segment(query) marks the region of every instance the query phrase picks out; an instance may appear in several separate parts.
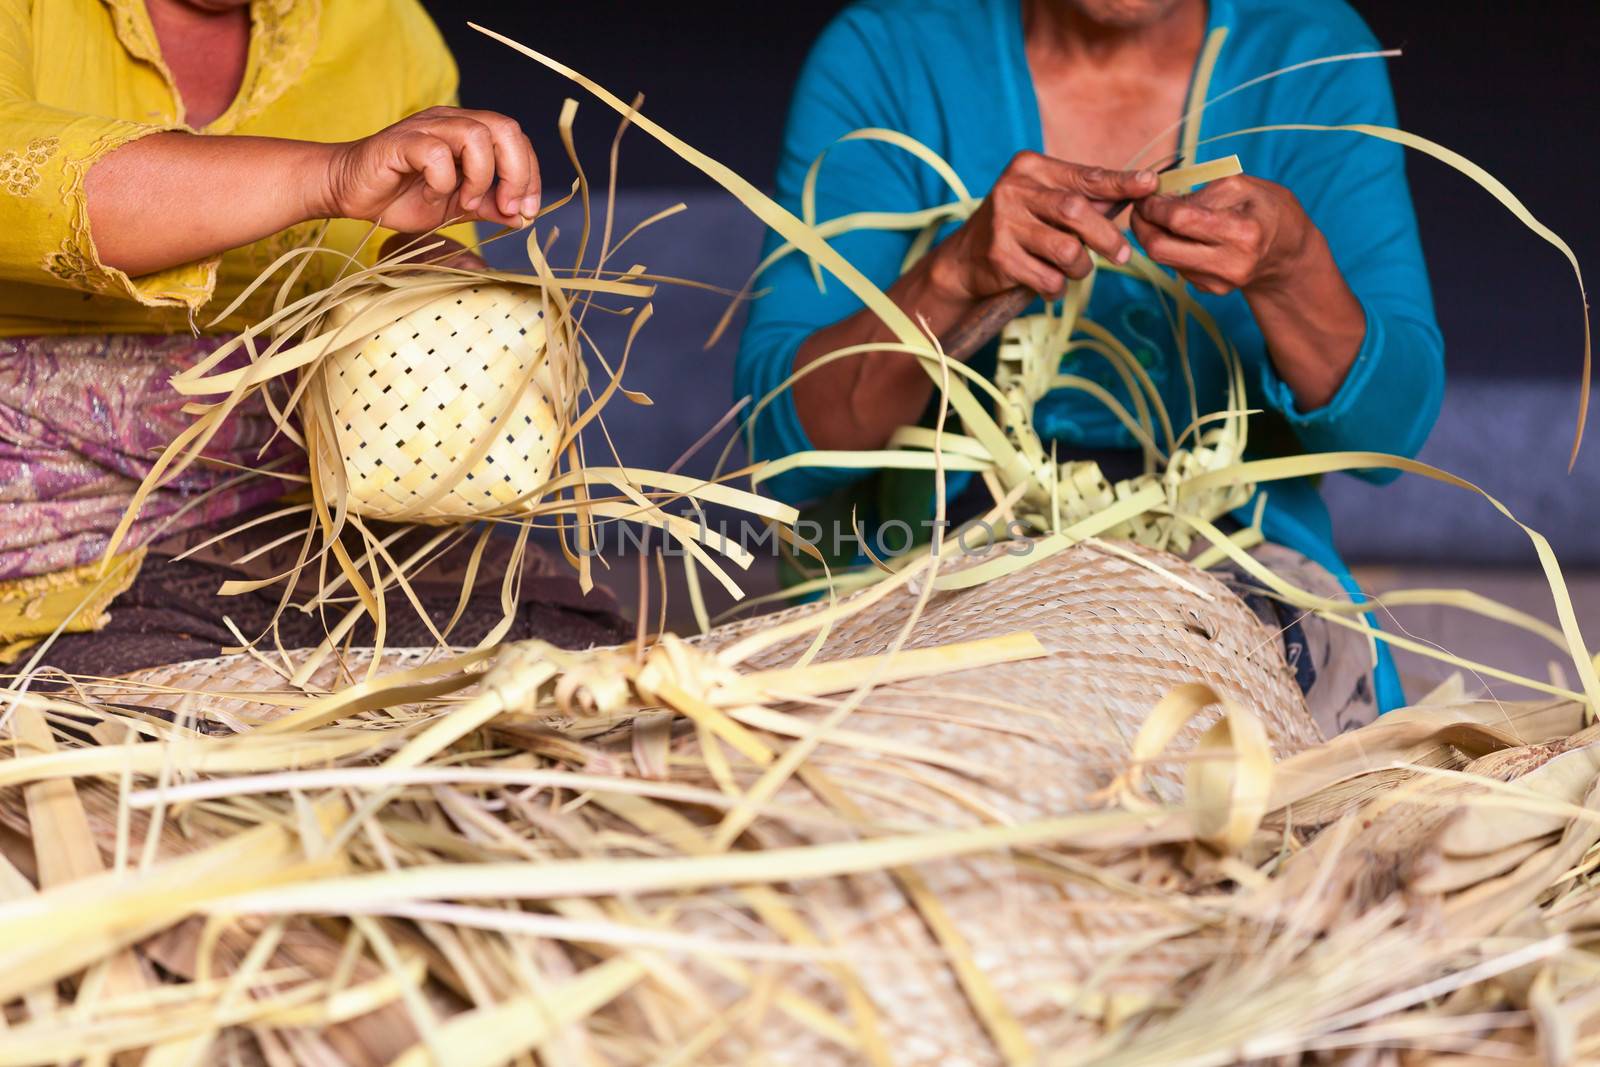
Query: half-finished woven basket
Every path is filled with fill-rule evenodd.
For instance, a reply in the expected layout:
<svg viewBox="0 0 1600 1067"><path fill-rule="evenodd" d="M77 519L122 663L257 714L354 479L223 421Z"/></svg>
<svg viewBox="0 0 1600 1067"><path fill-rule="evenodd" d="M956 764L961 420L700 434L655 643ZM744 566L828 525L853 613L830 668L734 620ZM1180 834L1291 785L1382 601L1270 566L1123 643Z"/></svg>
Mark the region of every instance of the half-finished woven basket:
<svg viewBox="0 0 1600 1067"><path fill-rule="evenodd" d="M1176 558L1135 547L1130 560L1085 543L983 586L934 594L906 645L909 650L1027 629L1045 646L1046 656L879 686L846 723L853 736L960 757L991 772L977 777L960 768L920 765L909 775L904 762L865 746L822 745L806 766L831 773L864 819L886 826L916 823L938 830L972 828L989 820L1018 824L1103 808L1103 791L1132 759L1131 743L1152 707L1175 686L1198 681L1258 712L1276 757L1284 758L1322 741L1272 635L1222 583ZM1075 1010L1075 990L1092 989L1099 1000L1139 1003L1194 965L1194 946L1140 948L1183 917L1150 900L1105 890L1092 879L1066 878L1048 863L1020 863L1011 855L982 854L919 865L920 882L1034 1047L1064 1051L1101 1033L1098 1013ZM848 953L897 1067L1002 1063L961 992L960 981L916 904L891 876L873 870L857 876L803 880L792 888L800 912L825 916L829 936ZM284 714L271 695L285 690L268 663L243 654L140 671L129 689L107 688L117 701L213 716L247 733ZM693 1061L832 1067L863 1062L774 1010L745 1036L760 1046ZM815 661L881 653L893 642L917 594L900 589L839 619ZM737 893L716 907L686 906L671 929L708 940L783 939L737 908ZM811 811L819 823L764 823L762 837L772 849L827 843L838 834L806 786L792 783L771 801L789 812ZM852 1015L824 966L785 972L785 988L846 1028ZM627 728L584 740L581 751L619 778L629 774L637 735ZM715 789L694 734L680 732L669 766L672 784ZM714 629L704 643L718 648L826 607L820 603ZM1183 805L1185 764L1181 757L1148 765L1146 782L1162 803ZM1146 879L1152 887L1175 875L1166 861L1137 854L1103 871L1110 880ZM510 718L494 726L495 745L546 736L552 721ZM809 633L767 650L748 665L760 669L787 666L807 651ZM729 989L689 960L682 973L702 982L708 1002L730 1012ZM834 705L778 705L801 733ZM1172 745L1173 753L1191 752L1215 710L1186 725ZM428 660L429 650L385 651L386 669L407 669ZM689 826L704 813L666 802L675 825ZM602 820L571 831L592 842L615 828ZM357 651L345 663L358 676L367 660ZM315 683L336 684L336 667L329 663ZM624 1027L623 1013L597 1025Z"/></svg>
<svg viewBox="0 0 1600 1067"><path fill-rule="evenodd" d="M309 418L320 421L341 463L347 502L356 514L380 520L444 523L507 513L533 503L556 467L557 450L571 419L578 370L566 345L548 334L541 291L534 287L482 283L450 289L423 301L399 299L389 290L353 298L331 312L323 332L345 329L362 317L367 330L320 362L310 386Z"/></svg>

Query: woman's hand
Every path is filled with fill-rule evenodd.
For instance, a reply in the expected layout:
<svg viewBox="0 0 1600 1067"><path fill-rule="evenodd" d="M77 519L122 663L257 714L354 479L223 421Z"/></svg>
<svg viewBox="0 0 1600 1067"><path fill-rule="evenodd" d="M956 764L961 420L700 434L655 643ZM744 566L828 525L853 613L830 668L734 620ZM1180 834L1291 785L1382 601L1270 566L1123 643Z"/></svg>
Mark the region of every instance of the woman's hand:
<svg viewBox="0 0 1600 1067"><path fill-rule="evenodd" d="M1092 268L1090 249L1117 263L1126 263L1132 252L1119 226L1104 216L1105 209L1117 200L1143 198L1155 192L1159 178L1151 171L1112 171L1065 162L1031 152L1015 155L975 214L935 250L930 267L935 285L947 299L970 302L1021 285L1051 299L1062 295L1068 279L1086 278Z"/></svg>
<svg viewBox="0 0 1600 1067"><path fill-rule="evenodd" d="M1366 313L1346 282L1325 239L1290 191L1276 184L1243 175L1215 181L1198 192L1182 197L1151 197L1136 205L1132 227L1150 258L1171 268L1201 291L1221 296L1238 290L1246 298L1278 375L1288 384L1301 411L1313 411L1331 402L1346 378L1366 335Z"/></svg>
<svg viewBox="0 0 1600 1067"><path fill-rule="evenodd" d="M515 120L493 112L435 106L360 140L332 146L321 203L321 215L365 219L404 233L421 233L457 218L473 218L518 227L537 214L540 196L539 169L532 145Z"/></svg>
<svg viewBox="0 0 1600 1067"><path fill-rule="evenodd" d="M1028 151L1015 156L974 215L886 290L888 297L938 337L961 322L986 298L1021 285L1053 299L1062 293L1069 278L1084 278L1093 268L1090 249L1119 264L1128 260L1132 250L1117 223L1103 215L1109 204L1154 194L1159 182L1154 172L1115 172L1063 162ZM792 392L802 424L815 447L825 449L870 449L882 447L897 427L917 421L933 392L933 382L914 357L888 349L814 367L795 381ZM896 341L874 312L864 310L813 333L799 348L794 365L800 370L829 353L843 348Z"/></svg>
<svg viewBox="0 0 1600 1067"><path fill-rule="evenodd" d="M1320 235L1292 192L1274 183L1243 175L1218 180L1191 194L1177 197L1154 196L1137 203L1131 225L1148 255L1158 263L1169 266L1197 288L1217 296L1240 290L1248 293L1289 284L1315 251Z"/></svg>

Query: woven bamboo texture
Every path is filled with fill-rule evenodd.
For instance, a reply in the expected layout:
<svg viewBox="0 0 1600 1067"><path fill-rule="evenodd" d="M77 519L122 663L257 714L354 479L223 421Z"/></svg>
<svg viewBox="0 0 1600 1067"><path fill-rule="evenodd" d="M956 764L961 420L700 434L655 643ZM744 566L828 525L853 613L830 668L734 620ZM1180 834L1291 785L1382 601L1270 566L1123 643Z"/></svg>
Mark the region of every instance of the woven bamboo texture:
<svg viewBox="0 0 1600 1067"><path fill-rule="evenodd" d="M542 293L534 288L483 284L448 292L329 355L316 370L312 411L323 412L343 462L349 502L359 515L382 520L435 522L468 520L528 502L552 474L571 405L562 373L569 354L548 347ZM337 330L387 293L342 305L329 317L328 330Z"/></svg>
<svg viewBox="0 0 1600 1067"><path fill-rule="evenodd" d="M1216 581L1168 556L1089 543L923 600L903 570L838 611L820 605L720 629L698 641L571 653L528 642L434 668L444 650L387 650L367 682L363 653L320 659L311 694L287 684L293 660L268 650L17 698L0 804L1 1061L236 1063L854 1064L1204 1067L1332 1056L1363 1062L1433 1062L1432 1054L1563 1064L1600 1054L1595 869L1600 865L1600 738L1578 702L1424 706L1322 744L1267 630ZM412 312L356 343L345 370L301 346L256 370L314 368L305 421L315 491L362 516L436 522L506 513L539 493L570 420L576 359L490 333L508 367L462 360L483 316L444 309L427 338ZM947 445L982 462L1057 546L1094 532L1174 545L1282 470L1241 463L1244 369L1224 343L1234 423L1113 496L1096 470L1057 467L1031 431L1011 434L964 385L945 393L967 436L896 435L911 450ZM498 38L584 85L738 196L873 309L908 350L925 351L923 331L797 219L612 95L515 42ZM1150 739L1187 688L1230 707ZM832 629L738 656L775 628L826 614ZM1600 684L1575 623L1565 633L1593 709ZM321 303L258 326L283 340L325 313ZM231 371L184 381L192 395L240 395ZM1159 276L1179 313L1208 321L1179 285ZM1359 127L1439 157L1444 151L1396 131ZM1338 466L1424 468L1355 454ZM1508 193L1499 198L1576 262ZM1572 608L1546 558L1565 624ZM1333 459L1296 457L1297 477ZM539 322L574 337L571 317ZM928 464L886 452L882 466Z"/></svg>

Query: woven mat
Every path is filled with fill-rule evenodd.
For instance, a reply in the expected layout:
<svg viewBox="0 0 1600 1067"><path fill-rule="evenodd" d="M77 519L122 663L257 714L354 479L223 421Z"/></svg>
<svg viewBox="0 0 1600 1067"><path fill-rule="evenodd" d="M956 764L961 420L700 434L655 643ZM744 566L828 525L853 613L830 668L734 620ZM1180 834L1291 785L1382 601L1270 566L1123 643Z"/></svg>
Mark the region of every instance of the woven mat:
<svg viewBox="0 0 1600 1067"><path fill-rule="evenodd" d="M1032 632L1051 653L1047 658L897 684L882 692L980 695L994 704L1014 703L1046 714L1058 728L1115 762L1151 706L1175 685L1201 681L1262 714L1279 758L1323 741L1280 654L1281 644L1233 593L1211 576L1170 555L1135 547L1145 567L1089 543L1055 555L1036 566L977 588L934 594L903 647L922 648L1018 631ZM296 696L285 682L289 667L271 653L226 655L133 672L125 682L91 690L97 695L152 707L247 723L280 714L273 695ZM820 661L881 653L889 648L917 598L914 585L837 621L816 658ZM755 632L814 613L825 605L809 604L720 626L699 641L719 649ZM359 649L318 669L306 688L327 692L362 676L370 663L371 650ZM808 633L752 657L748 666L764 670L794 662L812 642ZM380 673L412 667L447 655L437 648L385 649ZM951 562L946 570L976 565L992 556L976 555ZM291 664L305 654L302 650L287 653Z"/></svg>
<svg viewBox="0 0 1600 1067"><path fill-rule="evenodd" d="M916 648L1028 629L1050 650L1044 658L880 687L844 723L858 743L820 746L805 766L839 784L863 818L884 824L941 829L1033 820L1089 810L1105 802L1096 795L1128 762L1129 744L1148 710L1176 684L1201 681L1260 713L1279 758L1321 741L1270 631L1221 583L1171 556L1138 550L1138 563L1085 544L976 589L935 594L906 645ZM999 854L922 864L917 874L1032 1047L1061 1051L1099 1036L1102 1012L1164 989L1194 962L1198 933L1181 952L1143 950L1153 936L1180 921L1158 904L1098 883L1167 884L1183 877L1179 866L1154 855L1096 856L1091 876L1045 851L1026 863ZM802 912L846 947L899 1064L1000 1063L995 1036L974 1011L924 911L897 877L879 872L805 882L791 892ZM276 713L250 694L284 690L281 681L258 660L235 656L144 671L130 679L146 696L123 690L116 699L206 713L240 724ZM769 1063L814 1066L855 1062L843 1049L787 1018L770 1017L756 1035L733 1033L709 1062L736 1062L758 1052ZM913 601L914 591L904 589L836 624L820 658L874 654L888 647ZM725 915L691 909L682 916L681 929L715 938L782 938L736 907ZM823 968L800 968L785 980L794 991L848 1020L842 990ZM749 838L763 848L816 844L843 833L771 820L753 826ZM706 638L713 647L818 609L814 605L720 627ZM632 773L630 727L588 741L617 773ZM698 739L690 731L678 737L674 778L713 786L694 754ZM1181 802L1182 762L1174 759L1149 768L1152 789L1169 804ZM872 750L873 737L953 756L946 766ZM825 806L808 785L795 780L775 797L786 807ZM805 650L808 636L767 651L754 666L781 666ZM695 966L708 998L732 1001L738 990ZM405 649L385 654L385 669L411 666L438 652ZM799 720L825 715L832 701L782 707ZM1173 743L1175 753L1189 746L1209 720L1200 719ZM337 680L330 667L315 680L324 686ZM158 690L206 689L205 697Z"/></svg>

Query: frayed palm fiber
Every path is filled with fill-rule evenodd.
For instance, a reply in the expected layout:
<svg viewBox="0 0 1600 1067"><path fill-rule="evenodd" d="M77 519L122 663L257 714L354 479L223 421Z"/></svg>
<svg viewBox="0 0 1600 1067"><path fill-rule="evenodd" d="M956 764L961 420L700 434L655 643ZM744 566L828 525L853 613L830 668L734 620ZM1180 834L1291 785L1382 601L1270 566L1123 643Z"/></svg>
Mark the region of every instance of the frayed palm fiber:
<svg viewBox="0 0 1600 1067"><path fill-rule="evenodd" d="M146 1049L144 1064L1221 1063L1334 1049L1412 1049L1406 1056L1568 1055L1600 1044L1594 930L1599 748L1576 703L1424 705L1321 744L1266 630L1212 577L1157 552L1113 553L1090 542L977 589L932 594L899 652L882 655L923 591L920 573L845 601L717 630L706 640L573 654L530 644L449 660L434 652L390 652L376 680L319 698L280 681L281 663L242 654L29 697L12 711L17 754L0 765L0 991L0 1063L108 1062L111 1054ZM1231 712L1169 715L1173 689ZM1166 753L1150 746L1163 721L1176 722ZM1033 632L995 635L997 617Z"/></svg>

